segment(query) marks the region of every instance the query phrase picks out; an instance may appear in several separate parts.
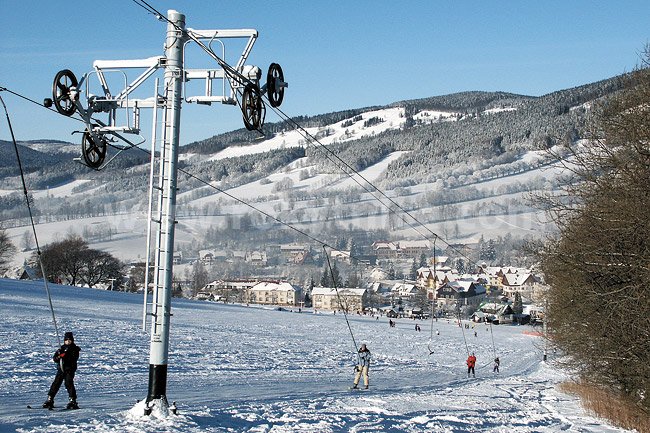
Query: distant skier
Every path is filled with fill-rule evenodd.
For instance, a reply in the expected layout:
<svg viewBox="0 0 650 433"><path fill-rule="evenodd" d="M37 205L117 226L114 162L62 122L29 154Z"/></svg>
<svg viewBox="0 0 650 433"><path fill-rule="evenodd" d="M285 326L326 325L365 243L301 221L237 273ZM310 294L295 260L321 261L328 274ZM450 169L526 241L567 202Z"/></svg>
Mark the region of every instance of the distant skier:
<svg viewBox="0 0 650 433"><path fill-rule="evenodd" d="M493 372L498 373L499 373L499 369L500 363L499 357L497 357L494 359L494 363Z"/></svg>
<svg viewBox="0 0 650 433"><path fill-rule="evenodd" d="M471 372L472 377L475 377L475 371L476 357L474 353L472 353L467 359L466 363L468 367L468 379L470 375Z"/></svg>
<svg viewBox="0 0 650 433"><path fill-rule="evenodd" d="M80 349L74 342L74 337L72 332L66 332L64 335L64 344L54 353L53 360L57 365L57 372L49 390L47 399L41 407L51 409L54 407L54 399L62 383L64 383L69 396L69 402L66 407L68 409L78 409L76 390L74 384L74 376L77 369L77 365Z"/></svg>
<svg viewBox="0 0 650 433"><path fill-rule="evenodd" d="M369 383L369 369L371 357L371 352L367 349L366 344L362 344L358 352L359 362L355 369L356 372L354 380L353 389L357 389L361 377L363 374L365 389L368 389Z"/></svg>

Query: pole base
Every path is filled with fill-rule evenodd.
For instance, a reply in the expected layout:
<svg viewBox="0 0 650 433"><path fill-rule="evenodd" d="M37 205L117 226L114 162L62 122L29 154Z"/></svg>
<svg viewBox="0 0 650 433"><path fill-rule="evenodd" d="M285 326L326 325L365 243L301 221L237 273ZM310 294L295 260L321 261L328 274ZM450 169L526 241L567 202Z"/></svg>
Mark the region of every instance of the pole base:
<svg viewBox="0 0 650 433"><path fill-rule="evenodd" d="M167 400L164 396L159 399L151 400L147 401L144 407L144 416L151 416L152 414L157 418L165 418L169 416L170 412L175 413L176 409L175 405L172 412L171 411Z"/></svg>
<svg viewBox="0 0 650 433"><path fill-rule="evenodd" d="M147 402L154 400L164 398L166 402L167 365L165 364L161 365L149 364L149 374L148 391Z"/></svg>

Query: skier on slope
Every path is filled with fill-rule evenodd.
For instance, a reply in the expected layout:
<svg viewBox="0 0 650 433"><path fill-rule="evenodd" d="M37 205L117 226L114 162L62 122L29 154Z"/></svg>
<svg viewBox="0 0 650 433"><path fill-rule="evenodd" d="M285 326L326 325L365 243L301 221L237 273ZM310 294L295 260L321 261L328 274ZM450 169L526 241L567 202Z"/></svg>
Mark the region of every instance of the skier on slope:
<svg viewBox="0 0 650 433"><path fill-rule="evenodd" d="M493 372L498 373L499 373L500 362L499 357L496 357L494 360Z"/></svg>
<svg viewBox="0 0 650 433"><path fill-rule="evenodd" d="M365 389L368 389L369 383L369 370L371 355L370 351L367 349L366 344L362 344L358 352L359 358L359 362L355 369L356 372L354 380L353 389L357 389L361 377L363 374Z"/></svg>
<svg viewBox="0 0 650 433"><path fill-rule="evenodd" d="M470 375L471 372L472 377L475 377L475 371L476 357L474 353L473 353L467 358L466 363L468 367L468 379Z"/></svg>
<svg viewBox="0 0 650 433"><path fill-rule="evenodd" d="M66 332L64 336L64 344L54 353L53 360L57 365L57 372L49 390L47 399L41 407L51 409L54 407L54 399L62 383L64 383L69 396L69 402L66 409L78 409L76 390L74 384L74 376L77 369L77 363L79 356L80 348L74 342L74 337L72 332Z"/></svg>

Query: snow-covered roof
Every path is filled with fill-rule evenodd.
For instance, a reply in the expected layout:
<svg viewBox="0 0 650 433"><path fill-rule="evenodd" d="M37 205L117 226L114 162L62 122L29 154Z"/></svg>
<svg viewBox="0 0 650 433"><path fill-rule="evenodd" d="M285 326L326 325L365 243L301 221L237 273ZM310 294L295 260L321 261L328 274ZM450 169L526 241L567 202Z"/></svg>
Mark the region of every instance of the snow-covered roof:
<svg viewBox="0 0 650 433"><path fill-rule="evenodd" d="M295 291L299 289L288 282L268 282L264 281L258 283L250 289L253 291Z"/></svg>
<svg viewBox="0 0 650 433"><path fill-rule="evenodd" d="M382 241L375 241L372 246L374 250L384 249L388 249L392 251L397 251L398 247L398 245L392 242Z"/></svg>
<svg viewBox="0 0 650 433"><path fill-rule="evenodd" d="M534 279L533 275L529 273L523 274L504 274L504 284L511 286L520 286L527 282L528 280L532 278Z"/></svg>
<svg viewBox="0 0 650 433"><path fill-rule="evenodd" d="M314 287L312 290L312 296L317 295L333 296L337 296L337 290L339 295L343 296L348 295L356 295L361 296L365 293L367 289L359 288L341 288L335 289L337 288L321 287Z"/></svg>
<svg viewBox="0 0 650 433"><path fill-rule="evenodd" d="M403 241L399 241L398 244L399 248L418 248L429 249L430 247L430 242L427 240L405 240Z"/></svg>

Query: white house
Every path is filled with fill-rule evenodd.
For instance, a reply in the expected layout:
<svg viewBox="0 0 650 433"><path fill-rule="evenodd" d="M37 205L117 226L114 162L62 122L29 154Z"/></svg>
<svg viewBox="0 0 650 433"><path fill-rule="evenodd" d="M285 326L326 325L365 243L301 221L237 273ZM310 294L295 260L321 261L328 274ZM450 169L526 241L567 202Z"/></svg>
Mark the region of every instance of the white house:
<svg viewBox="0 0 650 433"><path fill-rule="evenodd" d="M353 288L340 288L340 289L321 287L314 287L312 291L312 305L315 310L326 310L330 311L343 310L350 312L363 311L367 304L367 289Z"/></svg>
<svg viewBox="0 0 650 433"><path fill-rule="evenodd" d="M249 299L251 303L276 305L285 306L294 306L299 305L302 291L298 286L295 286L287 282L281 282L261 281L249 289Z"/></svg>

